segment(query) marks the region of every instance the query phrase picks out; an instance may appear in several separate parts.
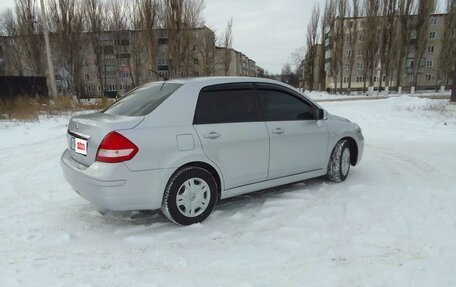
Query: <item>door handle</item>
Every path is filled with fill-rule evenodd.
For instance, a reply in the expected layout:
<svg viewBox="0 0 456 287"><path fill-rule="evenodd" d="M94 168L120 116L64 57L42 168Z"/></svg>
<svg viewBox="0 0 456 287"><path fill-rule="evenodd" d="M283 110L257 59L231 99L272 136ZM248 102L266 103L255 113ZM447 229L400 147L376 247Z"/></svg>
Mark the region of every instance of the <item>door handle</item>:
<svg viewBox="0 0 456 287"><path fill-rule="evenodd" d="M220 133L212 131L213 132L209 132L209 133L204 135L204 138L209 139L216 139L220 137L221 135Z"/></svg>
<svg viewBox="0 0 456 287"><path fill-rule="evenodd" d="M285 130L281 128L277 128L273 130L272 133L280 135L284 133L285 131Z"/></svg>

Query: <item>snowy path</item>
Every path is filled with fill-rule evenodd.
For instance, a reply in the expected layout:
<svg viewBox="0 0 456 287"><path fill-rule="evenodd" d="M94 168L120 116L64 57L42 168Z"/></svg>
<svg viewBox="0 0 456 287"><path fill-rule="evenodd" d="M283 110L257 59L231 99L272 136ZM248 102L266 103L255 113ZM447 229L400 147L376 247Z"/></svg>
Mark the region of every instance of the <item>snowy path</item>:
<svg viewBox="0 0 456 287"><path fill-rule="evenodd" d="M0 286L440 286L456 286L456 178L456 106L447 107L445 112L421 109L436 101L408 98L323 104L330 112L347 117L359 123L366 137L365 155L361 164L353 169L346 183L332 184L320 178L289 186L238 197L222 202L208 220L202 224L183 228L171 224L158 212L143 214L135 212L102 212L76 195L65 182L61 174L58 159L65 147L66 118L43 119L40 123L30 123L20 126L0 123L0 203Z"/></svg>

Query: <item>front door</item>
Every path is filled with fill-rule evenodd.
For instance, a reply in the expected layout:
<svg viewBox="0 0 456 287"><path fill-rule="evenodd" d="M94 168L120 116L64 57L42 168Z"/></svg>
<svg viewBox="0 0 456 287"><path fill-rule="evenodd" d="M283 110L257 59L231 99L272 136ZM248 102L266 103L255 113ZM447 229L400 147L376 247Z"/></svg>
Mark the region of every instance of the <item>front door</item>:
<svg viewBox="0 0 456 287"><path fill-rule="evenodd" d="M328 139L328 132L327 128L323 122L317 122L315 112L315 107L303 97L295 94L291 91L287 92L284 88L276 89L272 86L260 85L257 91L260 101L264 117L270 137L270 159L268 179L272 179L307 172L319 170L323 169L327 151Z"/></svg>

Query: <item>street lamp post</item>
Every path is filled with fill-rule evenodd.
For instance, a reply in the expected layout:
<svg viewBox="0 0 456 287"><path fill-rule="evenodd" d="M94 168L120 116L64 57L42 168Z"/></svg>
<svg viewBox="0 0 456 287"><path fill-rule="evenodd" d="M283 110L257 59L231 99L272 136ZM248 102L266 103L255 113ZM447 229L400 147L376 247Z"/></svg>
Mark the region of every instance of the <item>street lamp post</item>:
<svg viewBox="0 0 456 287"><path fill-rule="evenodd" d="M46 50L49 73L49 74L51 85L52 96L57 99L57 92L55 78L54 67L52 61L50 47L49 37L46 19L47 19L43 0L40 0L41 8L41 20L43 28L44 35L45 41L45 46Z"/></svg>

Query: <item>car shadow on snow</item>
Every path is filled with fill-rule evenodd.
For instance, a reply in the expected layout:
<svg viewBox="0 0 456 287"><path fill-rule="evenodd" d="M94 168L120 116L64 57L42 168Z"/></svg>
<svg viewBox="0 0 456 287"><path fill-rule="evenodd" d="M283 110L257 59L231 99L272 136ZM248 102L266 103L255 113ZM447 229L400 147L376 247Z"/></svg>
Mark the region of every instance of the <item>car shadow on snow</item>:
<svg viewBox="0 0 456 287"><path fill-rule="evenodd" d="M215 211L229 214L245 207L254 206L260 206L267 200L273 197L277 199L283 196L292 194L293 192L300 191L304 189L311 191L317 191L322 184L326 184L328 183L325 177L321 177L299 182L262 190L225 199L218 201ZM92 205L85 207L84 213L89 213L93 214L94 208L105 224L114 225L140 225L149 226L158 224L159 226L171 224L170 222L160 210L123 211L114 211L102 209L97 209Z"/></svg>

